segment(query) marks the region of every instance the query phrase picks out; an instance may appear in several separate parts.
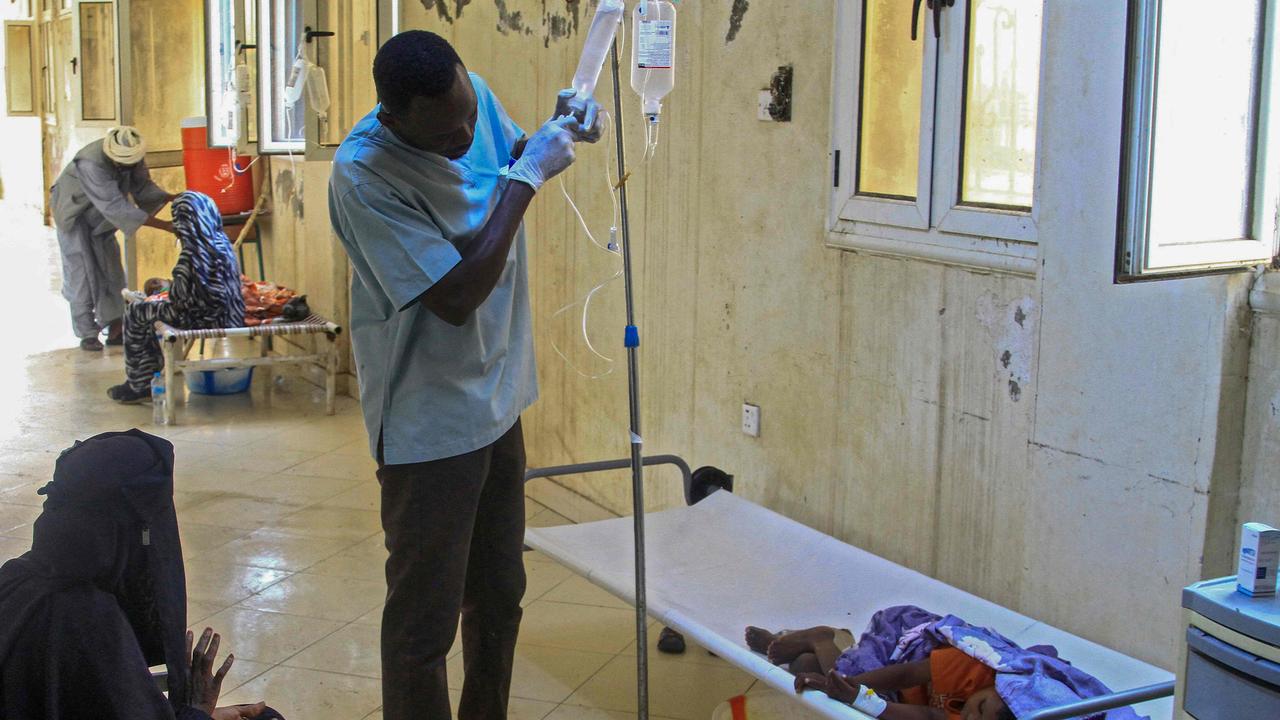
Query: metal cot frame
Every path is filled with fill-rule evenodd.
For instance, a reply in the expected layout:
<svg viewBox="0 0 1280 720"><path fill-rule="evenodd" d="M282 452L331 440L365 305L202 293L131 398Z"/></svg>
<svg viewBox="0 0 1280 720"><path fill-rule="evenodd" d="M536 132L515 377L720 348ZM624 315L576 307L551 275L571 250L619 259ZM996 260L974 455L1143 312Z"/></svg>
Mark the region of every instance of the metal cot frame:
<svg viewBox="0 0 1280 720"><path fill-rule="evenodd" d="M1051 708L1046 708L1025 716L1019 720L1068 720L1174 695L1175 681L1169 681L1128 689ZM671 465L681 472L686 502L691 505L710 493L722 490L731 491L731 483L724 483L713 476L709 479L696 476L686 461L675 455L656 455L643 457L642 466ZM525 475L526 483L534 479L596 473L631 468L633 463L630 458L539 468L530 468ZM645 588L641 583L637 588L637 607L645 607ZM643 567L645 551L642 541L635 549L639 565ZM640 644L637 648L638 655L647 662L648 647ZM850 708L850 717L855 718L861 715Z"/></svg>

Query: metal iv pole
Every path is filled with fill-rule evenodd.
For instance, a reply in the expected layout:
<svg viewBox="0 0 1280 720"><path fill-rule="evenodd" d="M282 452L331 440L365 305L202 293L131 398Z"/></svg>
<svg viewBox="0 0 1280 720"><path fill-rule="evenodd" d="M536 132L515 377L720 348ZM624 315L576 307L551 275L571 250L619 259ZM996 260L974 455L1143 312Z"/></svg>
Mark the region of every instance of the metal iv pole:
<svg viewBox="0 0 1280 720"><path fill-rule="evenodd" d="M637 711L639 720L649 720L647 620L643 469L642 444L640 414L638 352L640 342L633 301L629 222L627 199L624 130L621 102L618 41L615 35L612 50L612 67L615 132L619 179L618 191L620 205L626 322L624 341L627 352L630 428L630 455L632 475L636 609L637 667Z"/></svg>

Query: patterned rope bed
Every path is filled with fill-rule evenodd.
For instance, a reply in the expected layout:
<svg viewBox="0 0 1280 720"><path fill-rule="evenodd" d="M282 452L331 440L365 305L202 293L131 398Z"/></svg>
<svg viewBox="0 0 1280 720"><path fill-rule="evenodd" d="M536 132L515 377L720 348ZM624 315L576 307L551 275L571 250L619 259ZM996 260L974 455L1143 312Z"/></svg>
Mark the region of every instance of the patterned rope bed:
<svg viewBox="0 0 1280 720"><path fill-rule="evenodd" d="M314 365L322 369L325 375L326 412L330 415L335 414L336 379L338 364L337 338L342 330L340 326L319 315L313 314L304 320L290 323L274 323L247 327L225 328L178 329L161 322L156 323L165 360L165 386L173 389L175 376L180 373L286 364ZM260 344L260 355L256 357L233 357L190 360L186 357L197 342L208 339L237 338L265 338ZM309 354L273 354L270 337L313 335L313 352ZM176 402L166 403L166 422L172 425L176 420ZM182 393L174 393L174 399L182 397ZM327 342L321 348L321 337Z"/></svg>

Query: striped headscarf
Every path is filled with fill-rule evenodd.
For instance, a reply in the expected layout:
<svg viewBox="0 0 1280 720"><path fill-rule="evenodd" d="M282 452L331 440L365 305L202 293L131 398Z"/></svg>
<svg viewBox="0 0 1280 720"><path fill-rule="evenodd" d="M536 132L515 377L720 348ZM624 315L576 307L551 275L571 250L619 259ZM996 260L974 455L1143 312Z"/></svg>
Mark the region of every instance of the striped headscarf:
<svg viewBox="0 0 1280 720"><path fill-rule="evenodd" d="M223 230L221 216L214 202L204 194L189 191L179 194L172 204L173 224L182 247L178 262L174 268L174 277L169 296L174 306L189 318L189 327L240 327L244 325L245 309L238 262L232 245Z"/></svg>

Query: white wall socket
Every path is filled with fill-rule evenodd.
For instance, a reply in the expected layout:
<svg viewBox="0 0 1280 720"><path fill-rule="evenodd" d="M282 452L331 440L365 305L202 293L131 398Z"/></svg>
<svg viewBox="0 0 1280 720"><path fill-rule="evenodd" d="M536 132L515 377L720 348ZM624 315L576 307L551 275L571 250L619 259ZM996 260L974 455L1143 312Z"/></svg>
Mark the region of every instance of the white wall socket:
<svg viewBox="0 0 1280 720"><path fill-rule="evenodd" d="M752 437L760 437L760 426L761 412L759 407L745 402L742 406L742 415L741 424L743 433Z"/></svg>

